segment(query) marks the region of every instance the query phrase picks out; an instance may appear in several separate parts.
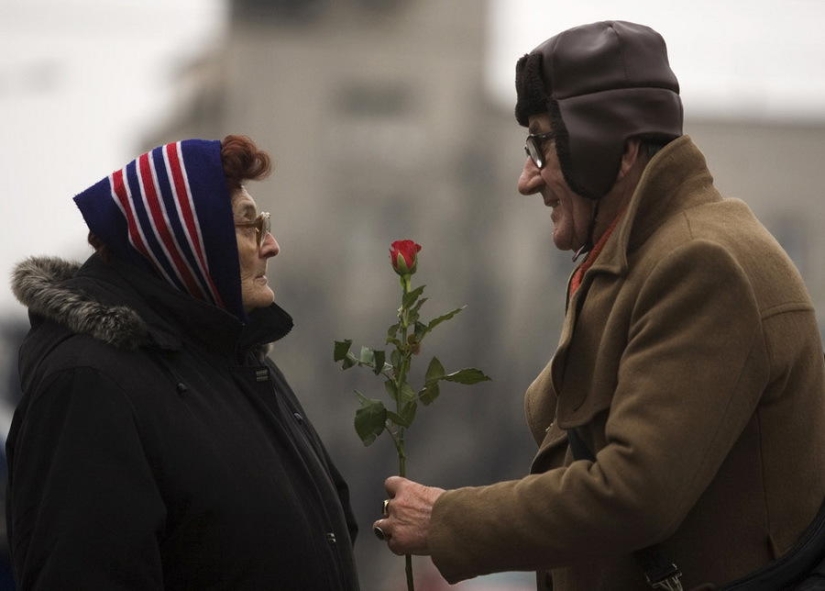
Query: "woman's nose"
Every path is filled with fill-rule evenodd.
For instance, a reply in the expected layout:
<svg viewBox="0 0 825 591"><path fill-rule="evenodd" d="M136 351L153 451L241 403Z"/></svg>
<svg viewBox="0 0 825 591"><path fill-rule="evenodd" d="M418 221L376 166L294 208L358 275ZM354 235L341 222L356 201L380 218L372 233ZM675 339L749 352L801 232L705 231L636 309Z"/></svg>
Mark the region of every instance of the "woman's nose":
<svg viewBox="0 0 825 591"><path fill-rule="evenodd" d="M280 246L277 240L271 232L267 232L267 233L261 246L261 256L267 258L275 256L280 252Z"/></svg>
<svg viewBox="0 0 825 591"><path fill-rule="evenodd" d="M517 186L519 192L523 195L530 195L539 191L544 182L541 176L541 172L532 159L528 156L525 161L522 171L518 179Z"/></svg>

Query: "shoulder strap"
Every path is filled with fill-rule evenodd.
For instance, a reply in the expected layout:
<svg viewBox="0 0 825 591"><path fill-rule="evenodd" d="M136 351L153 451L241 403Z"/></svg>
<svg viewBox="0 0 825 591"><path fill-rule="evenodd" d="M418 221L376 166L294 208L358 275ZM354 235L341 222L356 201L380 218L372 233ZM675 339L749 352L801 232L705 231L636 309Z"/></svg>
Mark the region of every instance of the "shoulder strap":
<svg viewBox="0 0 825 591"><path fill-rule="evenodd" d="M644 573L647 582L652 588L667 591L683 591L680 579L682 575L681 571L676 564L666 558L661 551L659 545L655 544L648 547L638 550L633 553L635 560ZM570 448L574 460L583 460L596 461L595 455L574 428L567 431Z"/></svg>

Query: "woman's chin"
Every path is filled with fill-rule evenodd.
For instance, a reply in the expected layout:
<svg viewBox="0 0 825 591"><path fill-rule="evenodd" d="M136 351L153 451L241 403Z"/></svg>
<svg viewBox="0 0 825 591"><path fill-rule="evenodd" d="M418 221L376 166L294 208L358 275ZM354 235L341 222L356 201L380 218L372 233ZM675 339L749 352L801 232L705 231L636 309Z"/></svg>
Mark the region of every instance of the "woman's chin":
<svg viewBox="0 0 825 591"><path fill-rule="evenodd" d="M266 308L273 304L275 300L274 291L267 286L257 287L254 294L244 295L243 300L244 308L249 311L259 308Z"/></svg>

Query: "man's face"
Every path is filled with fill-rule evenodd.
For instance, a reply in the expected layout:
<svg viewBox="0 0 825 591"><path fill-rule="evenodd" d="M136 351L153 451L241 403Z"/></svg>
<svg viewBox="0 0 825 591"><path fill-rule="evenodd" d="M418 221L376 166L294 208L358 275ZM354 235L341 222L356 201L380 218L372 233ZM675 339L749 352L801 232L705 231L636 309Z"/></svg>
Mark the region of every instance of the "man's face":
<svg viewBox="0 0 825 591"><path fill-rule="evenodd" d="M545 164L540 170L530 157L527 157L518 182L518 191L524 195L541 194L545 205L552 208L551 219L553 223L553 242L558 249L576 251L586 242L593 208L594 202L573 192L565 181L557 155L553 139L544 142L542 148ZM528 117L529 133L534 134L550 132L552 128L549 115L547 113Z"/></svg>
<svg viewBox="0 0 825 591"><path fill-rule="evenodd" d="M246 312L271 305L274 301L274 291L269 287L266 272L267 260L280 252L279 244L271 233L266 233L259 247L258 232L255 227L248 225L236 226L236 237L239 256L242 297L242 304ZM244 187L232 194L232 207L235 224L248 224L254 221L258 215L256 204Z"/></svg>

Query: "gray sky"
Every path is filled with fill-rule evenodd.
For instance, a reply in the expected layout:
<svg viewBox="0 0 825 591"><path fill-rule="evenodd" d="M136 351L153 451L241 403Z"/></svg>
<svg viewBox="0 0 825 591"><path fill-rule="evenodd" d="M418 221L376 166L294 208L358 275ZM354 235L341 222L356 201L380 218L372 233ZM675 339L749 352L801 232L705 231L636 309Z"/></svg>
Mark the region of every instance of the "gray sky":
<svg viewBox="0 0 825 591"><path fill-rule="evenodd" d="M602 20L626 20L649 25L661 33L667 42L670 62L679 79L686 115L737 116L772 119L825 119L825 36L820 29L825 16L825 0L692 0L688 1L638 0L582 0L578 2L556 2L545 0L496 0L491 14L490 89L514 103L513 76L515 60L557 32L576 25Z"/></svg>
<svg viewBox="0 0 825 591"><path fill-rule="evenodd" d="M13 264L26 256L45 254L80 259L86 256L84 225L71 197L131 159L139 134L158 126L174 99L171 81L182 60L193 59L222 35L226 12L223 0L0 0L0 127L3 139L0 150L0 234L3 238L0 260L3 286L0 290L0 319L8 313L24 314L23 308L12 298L6 279Z"/></svg>
<svg viewBox="0 0 825 591"><path fill-rule="evenodd" d="M79 259L89 252L78 237L85 236L85 226L70 197L131 159L140 132L162 124L163 114L186 97L172 93L172 80L179 63L196 58L203 50L221 41L227 12L224 0L0 0L0 127L4 141L0 146L0 234L3 238L0 265L4 286L13 263L29 255L47 254ZM759 118L825 119L825 38L819 30L825 16L824 0L750 0L664 2L660 0L553 2L546 0L494 0L489 22L488 90L508 108L514 103L513 74L516 59L551 35L571 26L602 19L631 20L651 25L667 38L672 66L679 76L687 115L743 115ZM6 287L0 288L0 317L25 313Z"/></svg>

